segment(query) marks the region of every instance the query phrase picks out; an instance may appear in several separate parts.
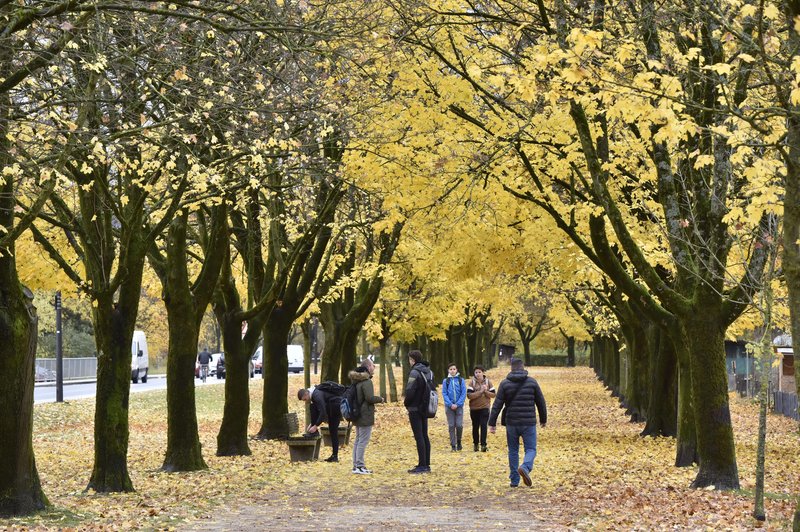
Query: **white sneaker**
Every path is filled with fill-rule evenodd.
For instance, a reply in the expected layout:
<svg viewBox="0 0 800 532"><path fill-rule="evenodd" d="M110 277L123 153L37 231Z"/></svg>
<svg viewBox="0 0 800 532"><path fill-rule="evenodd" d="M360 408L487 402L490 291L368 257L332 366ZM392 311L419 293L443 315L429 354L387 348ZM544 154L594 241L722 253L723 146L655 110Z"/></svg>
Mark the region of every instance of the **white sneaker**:
<svg viewBox="0 0 800 532"><path fill-rule="evenodd" d="M360 474L372 474L373 472L365 467L359 467Z"/></svg>
<svg viewBox="0 0 800 532"><path fill-rule="evenodd" d="M351 472L353 474L362 474L359 468L355 467L354 467Z"/></svg>

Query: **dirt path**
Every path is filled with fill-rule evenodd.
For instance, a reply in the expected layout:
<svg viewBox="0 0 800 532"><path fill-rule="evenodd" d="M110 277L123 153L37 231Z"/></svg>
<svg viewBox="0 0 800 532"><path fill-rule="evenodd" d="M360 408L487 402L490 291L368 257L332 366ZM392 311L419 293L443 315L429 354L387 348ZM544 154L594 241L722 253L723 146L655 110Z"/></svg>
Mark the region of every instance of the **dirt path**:
<svg viewBox="0 0 800 532"><path fill-rule="evenodd" d="M201 531L238 530L242 531L268 527L274 530L296 531L317 530L343 531L348 530L376 530L389 531L414 529L434 531L438 530L459 531L475 530L479 528L495 530L520 530L543 529L543 523L536 520L532 514L521 511L507 510L495 513L492 508L434 508L422 506L406 506L358 504L339 506L316 504L302 508L282 507L265 500L262 504L244 507L238 511L218 520L206 523L198 523L191 529ZM558 528L555 523L550 523L549 530Z"/></svg>
<svg viewBox="0 0 800 532"><path fill-rule="evenodd" d="M469 416L464 417L464 452L451 453L445 420L436 417L430 424L432 474L411 476L406 470L416 464L416 452L406 414L401 405L381 405L378 409L373 436L366 453L367 465L376 472L372 475L351 475L350 446L340 452L341 463L288 463L285 443L252 441L253 462L259 481L253 484L252 469L244 469L240 478L249 478L253 488L244 500L239 489L224 498L212 515L201 516L179 528L207 531L268 529L275 530L534 530L646 530L695 529L736 530L757 528L751 518L757 412L754 404L732 401L742 491L733 493L689 489L696 468L674 468L675 439L639 437L643 425L630 422L619 405L587 369L535 369L531 372L539 380L548 403L548 428L539 430L532 488L509 488L505 434L502 428L489 437L489 453L472 452ZM788 462L767 471L767 529L784 529L791 524L794 496L800 489L795 467ZM795 423L771 415L770 465L799 455ZM503 378L495 369L492 379ZM231 480L236 483L237 473L231 473Z"/></svg>

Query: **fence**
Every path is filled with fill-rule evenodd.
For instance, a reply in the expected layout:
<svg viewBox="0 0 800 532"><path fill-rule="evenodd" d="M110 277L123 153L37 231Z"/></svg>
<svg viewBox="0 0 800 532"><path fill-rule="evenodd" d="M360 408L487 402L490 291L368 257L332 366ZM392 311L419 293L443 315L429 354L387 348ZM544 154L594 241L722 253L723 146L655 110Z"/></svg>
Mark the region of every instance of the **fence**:
<svg viewBox="0 0 800 532"><path fill-rule="evenodd" d="M97 369L97 359L94 357L87 357L83 358L63 358L63 376L64 380L96 377ZM56 375L56 358L36 358L36 382L55 381Z"/></svg>
<svg viewBox="0 0 800 532"><path fill-rule="evenodd" d="M777 413L796 420L800 420L800 416L798 414L798 397L795 393L779 392L774 392L774 411Z"/></svg>

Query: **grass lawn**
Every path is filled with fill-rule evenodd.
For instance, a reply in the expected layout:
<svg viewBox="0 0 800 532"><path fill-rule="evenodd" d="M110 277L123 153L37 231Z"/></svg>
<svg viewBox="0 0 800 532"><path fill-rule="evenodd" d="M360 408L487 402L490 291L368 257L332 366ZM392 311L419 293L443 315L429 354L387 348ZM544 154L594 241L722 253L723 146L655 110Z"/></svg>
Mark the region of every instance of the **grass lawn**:
<svg viewBox="0 0 800 532"><path fill-rule="evenodd" d="M415 528L431 530L520 529L664 529L676 527L696 529L747 529L759 527L751 517L755 464L757 409L753 403L731 398L742 491L734 493L687 489L696 471L673 468L674 440L638 437L643 425L631 423L588 368L531 368L531 374L539 380L548 402L550 422L539 434L539 450L531 488L509 488L504 431L489 436L489 453L473 453L469 417L465 414L464 451L451 454L443 412L431 421L432 475L410 475L405 471L416 464L416 450L402 405L379 405L376 424L366 455L367 465L376 472L372 476L351 475L350 446L340 453L341 463L290 463L284 442L251 440L251 457L215 457L215 442L223 411L224 385L197 388L198 419L208 471L167 475L159 471L166 444L166 401L164 391L131 394L129 466L136 493L110 495L84 492L93 465L93 400L36 405L34 447L44 489L53 507L31 518L0 521L0 527L199 529L359 529L397 530ZM785 417L769 416L767 479L767 529L790 529L795 494L800 493L798 425ZM260 426L261 379L251 380L250 434L255 434ZM303 419L302 405L294 396L303 376L289 376L289 405ZM489 376L497 383L506 370L492 370Z"/></svg>

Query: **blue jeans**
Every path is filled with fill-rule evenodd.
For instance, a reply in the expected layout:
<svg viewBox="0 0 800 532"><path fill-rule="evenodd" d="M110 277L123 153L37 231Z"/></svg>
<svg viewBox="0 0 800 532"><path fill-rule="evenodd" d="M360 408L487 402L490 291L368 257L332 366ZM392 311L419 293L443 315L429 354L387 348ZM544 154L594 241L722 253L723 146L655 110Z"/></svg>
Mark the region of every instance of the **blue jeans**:
<svg viewBox="0 0 800 532"><path fill-rule="evenodd" d="M532 470L536 452L537 438L536 425L533 426L507 426L506 429L510 475L511 484L518 485L520 480L520 476L518 472L519 460L519 438L522 437L524 448L524 456L522 466L529 474Z"/></svg>

